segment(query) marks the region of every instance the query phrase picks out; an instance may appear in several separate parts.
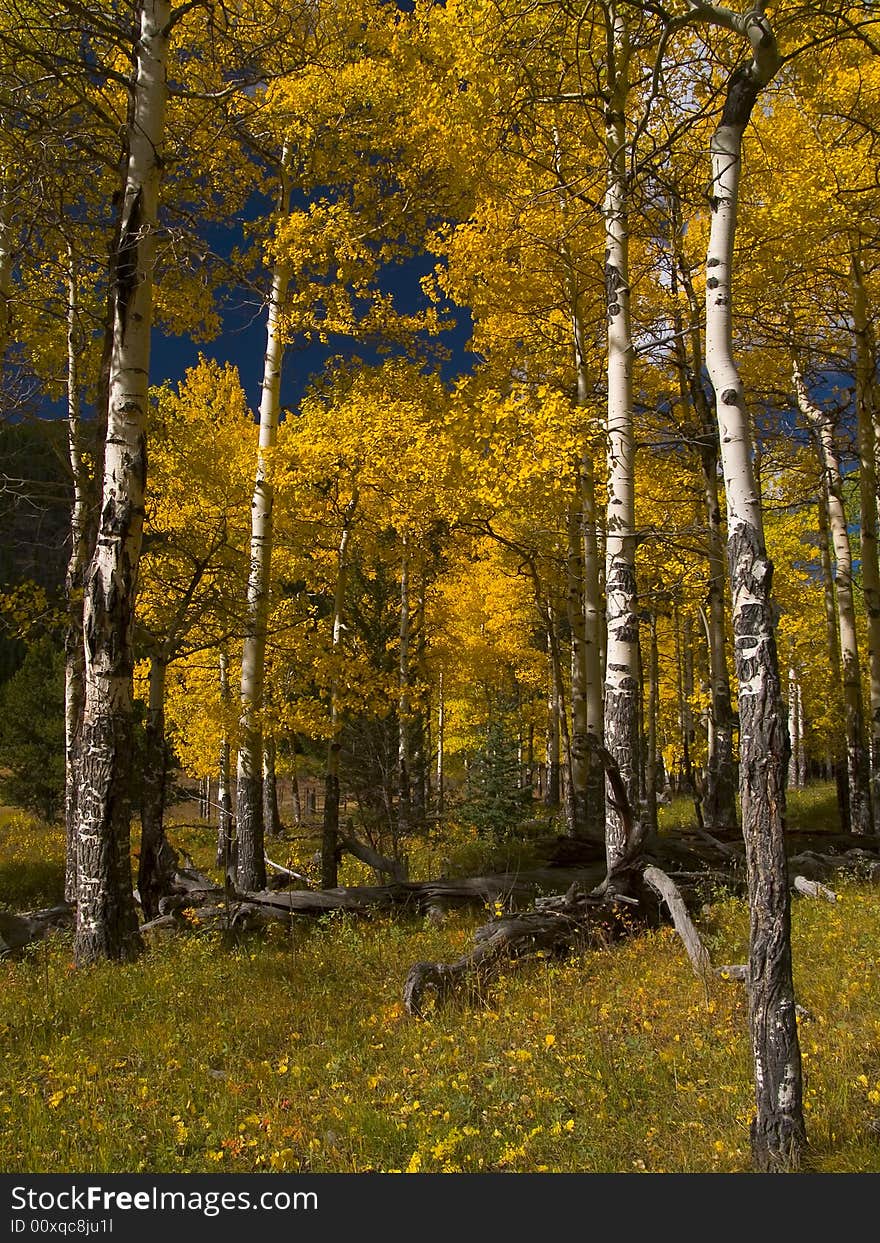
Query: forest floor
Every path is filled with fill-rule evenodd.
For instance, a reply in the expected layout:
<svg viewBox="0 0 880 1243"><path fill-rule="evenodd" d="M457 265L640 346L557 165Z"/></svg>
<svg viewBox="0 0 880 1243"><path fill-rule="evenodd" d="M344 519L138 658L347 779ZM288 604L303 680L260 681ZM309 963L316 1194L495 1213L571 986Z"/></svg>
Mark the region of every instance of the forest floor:
<svg viewBox="0 0 880 1243"><path fill-rule="evenodd" d="M225 944L220 934L199 929L152 944L137 964L72 970L70 934L57 934L0 965L0 1172L431 1171L748 1171L752 1093L744 986L718 979L707 988L695 978L675 933L666 928L564 961L534 960L502 973L478 1003L454 1001L421 1022L405 1015L401 998L406 971L417 960L449 960L463 953L486 911L453 914L439 927L420 919L328 917ZM880 891L853 876L835 880L838 904L794 899L793 940L801 1035L812 1168L822 1171L880 1172ZM19 812L0 811L0 900L11 910L47 906L60 899L63 835ZM746 956L747 914L744 903L720 892L698 921L714 962L743 962ZM790 825L833 828L834 790L818 786L791 796ZM170 827L170 836L203 867L212 854L213 829ZM479 860L447 846L444 865L461 874ZM663 811L668 829L687 809L670 808Z"/></svg>

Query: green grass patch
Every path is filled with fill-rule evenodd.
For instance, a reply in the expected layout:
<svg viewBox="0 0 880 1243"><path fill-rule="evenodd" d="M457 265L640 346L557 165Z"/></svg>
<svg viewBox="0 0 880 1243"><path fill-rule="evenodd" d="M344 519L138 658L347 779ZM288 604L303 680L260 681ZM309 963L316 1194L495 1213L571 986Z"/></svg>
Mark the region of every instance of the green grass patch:
<svg viewBox="0 0 880 1243"><path fill-rule="evenodd" d="M406 1017L400 999L406 971L415 960L456 958L467 949L480 913L454 916L438 928L419 921L328 919L231 945L202 929L151 944L138 964L73 970L69 935L34 946L25 959L0 961L0 1168L8 1172L385 1171L747 1171L753 1094L743 987L719 980L707 990L694 978L676 936L668 929L562 962L541 959L508 971L474 1003L453 1002L421 1023ZM811 1017L800 1020L811 1160L817 1171L880 1172L880 904L875 890L851 876L838 884L840 903L794 902L793 933L797 993ZM29 906L51 896L26 863L29 849L60 868L61 837L14 820L0 827L0 877L18 875ZM745 960L748 912L738 900L721 898L705 910L701 923L715 963ZM213 848L211 829L171 831L194 857Z"/></svg>

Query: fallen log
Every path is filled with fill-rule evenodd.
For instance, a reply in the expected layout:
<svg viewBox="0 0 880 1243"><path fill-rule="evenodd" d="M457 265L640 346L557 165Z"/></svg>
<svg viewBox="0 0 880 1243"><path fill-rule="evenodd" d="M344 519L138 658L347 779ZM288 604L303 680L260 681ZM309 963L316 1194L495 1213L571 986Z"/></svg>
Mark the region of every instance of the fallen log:
<svg viewBox="0 0 880 1243"><path fill-rule="evenodd" d="M0 955L23 948L27 944L45 937L50 931L73 926L75 915L74 908L65 903L46 909L16 913L0 911Z"/></svg>
<svg viewBox="0 0 880 1243"><path fill-rule="evenodd" d="M837 903L837 895L830 889L815 880L811 880L801 875L794 876L793 888L802 895L810 897L820 897L831 903Z"/></svg>
<svg viewBox="0 0 880 1243"><path fill-rule="evenodd" d="M496 973L505 961L538 954L550 957L560 955L578 945L606 945L620 926L620 909L630 906L612 893L606 897L586 895L568 904L501 918L476 930L474 947L469 953L450 963L422 962L413 964L406 977L403 998L407 1014L423 1018L426 994L434 994L438 1006L463 985L476 991Z"/></svg>
<svg viewBox="0 0 880 1243"><path fill-rule="evenodd" d="M654 865L648 865L643 872L644 880L663 900L672 919L675 929L682 941L695 973L702 980L707 981L713 974L711 959L688 912L680 891L668 875Z"/></svg>
<svg viewBox="0 0 880 1243"><path fill-rule="evenodd" d="M365 863L378 873L390 876L393 882L403 883L407 881L408 875L408 869L404 861L391 859L385 857L368 845L351 836L345 836L340 839L339 844L340 849Z"/></svg>

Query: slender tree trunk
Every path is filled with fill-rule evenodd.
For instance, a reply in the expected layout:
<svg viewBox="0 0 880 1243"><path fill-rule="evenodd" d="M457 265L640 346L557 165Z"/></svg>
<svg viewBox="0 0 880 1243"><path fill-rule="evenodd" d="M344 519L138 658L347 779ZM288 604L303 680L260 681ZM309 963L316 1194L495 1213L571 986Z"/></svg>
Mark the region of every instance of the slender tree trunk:
<svg viewBox="0 0 880 1243"><path fill-rule="evenodd" d="M577 464L577 497L570 513L569 542L569 623L572 639L572 698L571 773L575 836L602 838L605 832L604 770L595 743L602 743L604 730L603 675L600 652L601 598L594 474L591 452L585 448ZM579 274L565 235L559 245L565 268L566 290L569 302L577 405L586 410L592 397L587 358L587 342L581 307L582 297ZM569 208L568 177L564 174L558 133L554 132L554 163L559 183L560 211L565 222Z"/></svg>
<svg viewBox="0 0 880 1243"><path fill-rule="evenodd" d="M793 787L797 787L801 744L799 732L797 671L794 665L790 663L788 673L788 726L790 753L788 775L788 784Z"/></svg>
<svg viewBox="0 0 880 1243"><path fill-rule="evenodd" d="M267 322L267 343L262 384L258 456L251 514L250 564L246 606L247 625L242 654L240 740L237 768L236 819L236 884L241 891L265 888L264 831L262 808L262 744L260 716L263 705L265 658L273 536L272 523L273 498L272 461L280 413L280 391L284 344L279 318L289 282L288 266L277 262L273 274ZM290 188L287 149L282 154L280 211L289 211Z"/></svg>
<svg viewBox="0 0 880 1243"><path fill-rule="evenodd" d="M138 890L145 919L152 919L159 914L159 900L168 893L177 862L176 855L165 837L164 816L168 753L165 732L164 704L166 677L166 664L160 656L152 656L150 663L148 708L145 735L145 750L142 779L140 855L138 873Z"/></svg>
<svg viewBox="0 0 880 1243"><path fill-rule="evenodd" d="M132 630L143 525L146 454L145 450L155 236L166 95L167 59L171 12L168 0L141 0L138 9L139 26L121 223L114 275L114 313L101 510L97 541L84 585L85 695L81 743L81 787L78 844L78 901L75 958L80 965L102 958L133 959L140 947L130 874L130 782L132 743Z"/></svg>
<svg viewBox="0 0 880 1243"><path fill-rule="evenodd" d="M726 656L724 583L725 579L723 524L717 473L719 454L717 425L704 388L700 305L687 262L682 254L676 253L673 269L673 289L683 286L688 304L688 318L686 331L680 314L676 319L676 353L682 402L696 411L699 427L699 454L702 474L706 525L708 577L705 616L709 665L709 719L707 767L702 803L703 818L708 824L720 829L736 829L736 771L734 757L734 718ZM677 239L682 234L678 201L673 199L673 229Z"/></svg>
<svg viewBox="0 0 880 1243"><path fill-rule="evenodd" d="M218 806L217 866L227 874L234 871L235 860L232 854L234 846L234 832L232 806L231 777L231 750L225 724L220 746L218 769ZM228 672L228 658L226 652L221 650L219 656L219 680L221 708L225 719L231 699Z"/></svg>
<svg viewBox="0 0 880 1243"><path fill-rule="evenodd" d="M548 625L547 638L548 669L547 721L546 740L546 778L544 794L544 804L549 808L558 808L561 801L560 724L560 710L557 681L555 674L550 633Z"/></svg>
<svg viewBox="0 0 880 1243"><path fill-rule="evenodd" d="M12 331L14 242L10 185L10 174L4 167L0 172L0 371L1 373Z"/></svg>
<svg viewBox="0 0 880 1243"><path fill-rule="evenodd" d="M866 834L872 831L869 753L867 748L863 715L862 684L854 597L852 560L843 493L843 481L831 421L809 398L799 368L794 366L793 381L799 409L815 433L828 510L828 517L836 571L834 576L839 634L839 649L842 666L842 685L849 799L848 818L853 832ZM793 773L797 770L798 754L793 736ZM797 702L794 698L794 724L797 729Z"/></svg>
<svg viewBox="0 0 880 1243"><path fill-rule="evenodd" d="M613 1L607 8L610 25L607 41L608 79L609 83L605 138L608 176L605 203L605 269L608 329L608 390L607 423L608 451L608 493L606 547L606 658L604 719L605 745L617 764L632 808L638 807L640 721L639 717L638 626L635 557L634 439L632 405L632 354L627 206L628 184L625 111L628 97L629 41L625 19ZM606 805L606 852L609 875L622 857L627 843L624 819L615 808L609 792Z"/></svg>
<svg viewBox="0 0 880 1243"><path fill-rule="evenodd" d="M291 761L291 789L292 813L294 825L298 827L302 824L303 816L297 766L296 753L293 749Z"/></svg>
<svg viewBox="0 0 880 1243"><path fill-rule="evenodd" d="M572 832L575 837L587 836L590 759L588 701L588 678L583 553L583 517L579 500L570 507L568 526L568 584L567 599L569 628L571 637L571 772L573 819Z"/></svg>
<svg viewBox="0 0 880 1243"><path fill-rule="evenodd" d="M585 621L584 630L586 688L587 734L598 744L602 743L604 736L604 712L602 642L604 630L602 604L601 565L597 534L597 512L593 464L589 453L581 457L580 474L581 510L583 526L584 604ZM605 831L605 776L600 756L596 747L589 747L586 792L586 831L588 836L601 838Z"/></svg>
<svg viewBox="0 0 880 1243"><path fill-rule="evenodd" d="M648 709L647 748L645 771L646 805L649 831L655 834L658 830L658 725L660 698L659 691L659 660L656 613L652 611L649 618L650 631Z"/></svg>
<svg viewBox="0 0 880 1243"><path fill-rule="evenodd" d="M338 882L338 842L340 791L339 768L341 743L337 677L335 670L330 688L330 729L325 768L325 786L321 854L322 888L335 888ZM335 663L340 656L343 630L343 617L348 574L348 551L354 514L359 500L356 488L344 511L342 528L338 548L337 570L332 625L332 649Z"/></svg>
<svg viewBox="0 0 880 1243"><path fill-rule="evenodd" d="M868 628L870 731L871 803L874 827L880 830L880 571L878 567L876 447L874 433L874 375L876 363L871 326L868 314L867 297L859 254L854 250L851 263L852 285L852 311L856 350L855 380L856 388L855 397L860 465L859 479L861 545L861 574ZM864 831L854 819L853 831Z"/></svg>
<svg viewBox="0 0 880 1243"><path fill-rule="evenodd" d="M282 823L279 809L276 764L276 744L273 735L266 735L263 739L263 756L262 781L264 830L267 835L277 837L282 833Z"/></svg>
<svg viewBox="0 0 880 1243"><path fill-rule="evenodd" d="M829 522L827 506L827 486L823 471L823 480L817 500L817 523L819 535L819 549L823 588L826 628L826 639L831 677L832 696L839 706L843 717L841 696L842 686L842 672L836 604L829 543ZM829 757L831 772L835 781L841 832L850 832L849 789L846 760L841 758L838 731L834 730ZM817 444L817 455L822 452Z"/></svg>
<svg viewBox="0 0 880 1243"><path fill-rule="evenodd" d="M88 557L89 483L82 452L80 423L81 409L78 356L82 347L79 335L78 285L72 251L68 247L67 396L68 418L68 448L74 494L70 522L71 541L66 573L67 628L65 642L65 812L66 834L65 870L65 899L71 904L77 901L77 854L79 770L78 759L81 723L84 701L83 582Z"/></svg>
<svg viewBox="0 0 880 1243"><path fill-rule="evenodd" d="M752 444L741 380L733 357L731 309L733 255L743 135L759 93L782 64L775 39L761 5L741 18L710 5L712 19L729 24L749 41L753 59L735 70L729 81L721 121L711 140L711 225L706 267L707 366L715 393L728 509L728 553L740 719L740 786L750 905L749 1012L755 1079L756 1113L751 1130L753 1162L760 1171L798 1168L806 1142L802 1101L802 1076L791 965L790 902L784 846L785 777L787 744L771 598L772 566L767 557L760 500L752 464Z"/></svg>
<svg viewBox="0 0 880 1243"><path fill-rule="evenodd" d="M410 753L411 701L410 639L411 625L410 590L410 549L405 535L402 542L402 555L400 593L399 661L398 668L398 740L396 833L394 851L396 858L398 841L404 839L409 831L411 818L411 758Z"/></svg>

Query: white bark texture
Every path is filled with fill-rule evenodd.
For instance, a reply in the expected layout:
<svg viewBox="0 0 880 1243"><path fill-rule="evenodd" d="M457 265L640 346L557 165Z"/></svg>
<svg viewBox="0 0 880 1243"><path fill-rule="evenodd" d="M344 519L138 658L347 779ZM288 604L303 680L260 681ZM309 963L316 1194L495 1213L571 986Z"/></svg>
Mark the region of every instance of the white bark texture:
<svg viewBox="0 0 880 1243"><path fill-rule="evenodd" d="M77 899L77 861L79 769L78 754L84 697L83 599L83 579L88 556L88 479L81 449L80 425L81 409L78 357L79 347L79 309L78 286L73 255L68 251L67 392L68 424L68 452L74 493L70 522L70 550L66 571L65 591L68 615L65 643L65 813L66 835L65 870L65 900L73 905Z"/></svg>
<svg viewBox="0 0 880 1243"><path fill-rule="evenodd" d="M237 771L236 820L236 882L241 891L262 889L266 884L262 795L262 742L260 716L263 706L265 658L273 536L273 456L280 413L280 392L284 345L279 318L289 282L288 267L280 262L274 267L268 312L267 339L261 395L258 452L251 515L250 562L246 603L246 631L242 655L240 736ZM288 211L290 193L286 148L282 158L281 211Z"/></svg>
<svg viewBox="0 0 880 1243"><path fill-rule="evenodd" d="M632 405L632 346L630 306L627 202L628 190L625 110L628 92L629 35L624 17L613 3L608 9L608 102L606 121L607 190L605 200L605 263L608 361L607 426L608 493L606 543L606 654L604 724L605 746L617 764L632 809L638 808L640 713L638 646L639 641L635 568L635 542L634 443ZM626 835L624 820L606 789L606 853L609 876L625 853Z"/></svg>
<svg viewBox="0 0 880 1243"><path fill-rule="evenodd" d="M805 1143L802 1103L802 1078L791 967L790 905L783 837L787 741L771 602L772 566L767 558L760 501L753 469L750 431L741 382L732 352L732 263L744 132L759 94L781 66L781 58L761 3L741 18L719 7L700 4L694 8L708 19L731 27L748 40L752 59L731 74L721 121L711 140L711 227L707 258L706 331L707 364L715 393L728 509L728 552L732 598L732 619L740 714L740 785L750 904L749 1016L755 1078L756 1112L751 1133L753 1161L759 1170L779 1170L798 1167Z"/></svg>
<svg viewBox="0 0 880 1243"><path fill-rule="evenodd" d="M167 91L166 76L171 9L168 0L141 0L138 10L139 35L128 133L128 151L113 288L113 319L101 511L96 546L87 572L84 593L85 701L82 731L78 855L78 906L75 955L77 962L133 958L141 948L130 880L130 779L132 723L132 632L143 524L146 468L145 430L147 414L153 274L161 156Z"/></svg>
<svg viewBox="0 0 880 1243"><path fill-rule="evenodd" d="M823 488L827 502L828 518L836 571L834 578L845 725L849 803L849 821L852 832L869 833L872 827L869 768L869 757L866 744L862 702L861 673L854 596L852 559L843 494L843 480L834 438L834 431L830 418L810 400L799 368L794 366L793 382L799 410L814 431L824 483ZM794 710L794 728L797 733L797 689L789 708ZM797 769L797 752L793 757L793 771Z"/></svg>

